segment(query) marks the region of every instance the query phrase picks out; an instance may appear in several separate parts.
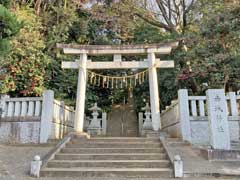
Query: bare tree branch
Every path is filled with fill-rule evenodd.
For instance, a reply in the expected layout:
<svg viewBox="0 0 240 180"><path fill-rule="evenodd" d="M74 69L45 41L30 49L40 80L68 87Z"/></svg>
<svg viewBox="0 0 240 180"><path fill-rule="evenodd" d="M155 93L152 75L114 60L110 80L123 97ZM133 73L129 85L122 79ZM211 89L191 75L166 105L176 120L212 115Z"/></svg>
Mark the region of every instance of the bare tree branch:
<svg viewBox="0 0 240 180"><path fill-rule="evenodd" d="M139 17L148 23L154 26L159 27L171 32L176 31L170 27L166 24L163 23L159 21L157 21L151 18L151 19L148 17L144 16L140 13L136 13L135 15Z"/></svg>
<svg viewBox="0 0 240 180"><path fill-rule="evenodd" d="M171 25L171 23L169 19L168 18L166 10L163 4L162 0L156 0L157 4L161 11L164 19L168 25Z"/></svg>
<svg viewBox="0 0 240 180"><path fill-rule="evenodd" d="M165 29L167 31L173 32L177 32L179 34L183 33L188 23L187 21L188 19L188 14L191 10L195 4L196 0L124 0L115 3L121 7L118 11L121 15L128 13L131 15L129 16L134 15L142 19L148 23L154 26Z"/></svg>
<svg viewBox="0 0 240 180"><path fill-rule="evenodd" d="M185 13L187 14L192 8L196 1L197 0L192 0L189 6L188 7L187 9L186 7Z"/></svg>
<svg viewBox="0 0 240 180"><path fill-rule="evenodd" d="M171 0L168 0L168 5L167 3L169 14L169 18L171 22L172 20L172 11L171 4Z"/></svg>

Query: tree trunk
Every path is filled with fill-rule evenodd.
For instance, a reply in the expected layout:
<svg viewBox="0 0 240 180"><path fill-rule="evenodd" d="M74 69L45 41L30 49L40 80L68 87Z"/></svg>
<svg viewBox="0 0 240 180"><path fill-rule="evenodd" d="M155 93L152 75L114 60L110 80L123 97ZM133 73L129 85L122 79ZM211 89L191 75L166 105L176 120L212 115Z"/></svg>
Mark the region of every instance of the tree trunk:
<svg viewBox="0 0 240 180"><path fill-rule="evenodd" d="M35 4L35 14L38 15L40 14L41 8L42 0L37 0Z"/></svg>

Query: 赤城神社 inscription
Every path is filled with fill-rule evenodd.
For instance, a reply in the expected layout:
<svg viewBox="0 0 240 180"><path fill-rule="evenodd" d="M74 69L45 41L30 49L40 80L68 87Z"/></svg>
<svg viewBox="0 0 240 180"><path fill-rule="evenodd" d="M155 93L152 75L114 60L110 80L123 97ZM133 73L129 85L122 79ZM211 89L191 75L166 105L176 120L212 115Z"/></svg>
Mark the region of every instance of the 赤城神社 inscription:
<svg viewBox="0 0 240 180"><path fill-rule="evenodd" d="M208 113L208 118L210 129L210 140L211 146L215 149L219 149L228 150L231 148L230 143L230 138L228 122L227 109L227 105L226 98L224 90L218 89L211 89L207 91Z"/></svg>

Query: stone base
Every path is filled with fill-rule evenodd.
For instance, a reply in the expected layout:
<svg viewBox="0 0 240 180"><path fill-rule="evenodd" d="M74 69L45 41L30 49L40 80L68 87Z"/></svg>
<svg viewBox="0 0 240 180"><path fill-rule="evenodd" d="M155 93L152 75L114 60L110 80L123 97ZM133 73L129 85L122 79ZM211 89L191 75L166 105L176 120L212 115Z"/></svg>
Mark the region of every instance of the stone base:
<svg viewBox="0 0 240 180"><path fill-rule="evenodd" d="M163 137L167 136L166 132L159 131L147 130L142 130L142 134L140 135L147 137L156 137L165 136Z"/></svg>
<svg viewBox="0 0 240 180"><path fill-rule="evenodd" d="M88 130L87 131L90 136L97 136L102 135L102 130L98 128L88 128Z"/></svg>
<svg viewBox="0 0 240 180"><path fill-rule="evenodd" d="M143 124L143 130L152 130L152 122L150 121L151 122L146 122L146 120Z"/></svg>
<svg viewBox="0 0 240 180"><path fill-rule="evenodd" d="M89 139L90 138L90 134L89 134L86 132L70 132L69 135L73 138L78 138Z"/></svg>
<svg viewBox="0 0 240 180"><path fill-rule="evenodd" d="M140 135L144 137L146 137L148 133L152 131L153 130L141 130L141 134Z"/></svg>
<svg viewBox="0 0 240 180"><path fill-rule="evenodd" d="M240 160L240 150L222 150L206 149L201 149L201 154L204 155L202 156L208 160Z"/></svg>

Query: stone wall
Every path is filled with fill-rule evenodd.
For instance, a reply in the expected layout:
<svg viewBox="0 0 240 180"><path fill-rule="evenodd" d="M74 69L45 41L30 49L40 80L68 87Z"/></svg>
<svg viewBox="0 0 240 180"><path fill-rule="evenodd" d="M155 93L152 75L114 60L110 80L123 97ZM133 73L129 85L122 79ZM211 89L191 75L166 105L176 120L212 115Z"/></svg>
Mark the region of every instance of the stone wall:
<svg viewBox="0 0 240 180"><path fill-rule="evenodd" d="M191 120L191 136L192 140L190 141L194 144L205 145L210 145L210 132L208 120L207 119L205 120ZM230 136L230 140L233 142L239 142L239 136L240 138L239 131L240 131L239 120L229 120L229 126Z"/></svg>
<svg viewBox="0 0 240 180"><path fill-rule="evenodd" d="M170 137L176 138L180 138L182 136L181 133L180 126L179 111L178 102L174 101L173 101L171 105L167 107L166 108L161 114L161 122L162 130L166 132L170 135Z"/></svg>
<svg viewBox="0 0 240 180"><path fill-rule="evenodd" d="M209 130L208 121L206 120L201 121L195 120L196 121L191 121L191 143L195 144L204 145L210 145L210 134Z"/></svg>
<svg viewBox="0 0 240 180"><path fill-rule="evenodd" d="M39 142L40 126L40 121L38 122L7 122L1 121L0 124L0 141L6 143L37 143Z"/></svg>

